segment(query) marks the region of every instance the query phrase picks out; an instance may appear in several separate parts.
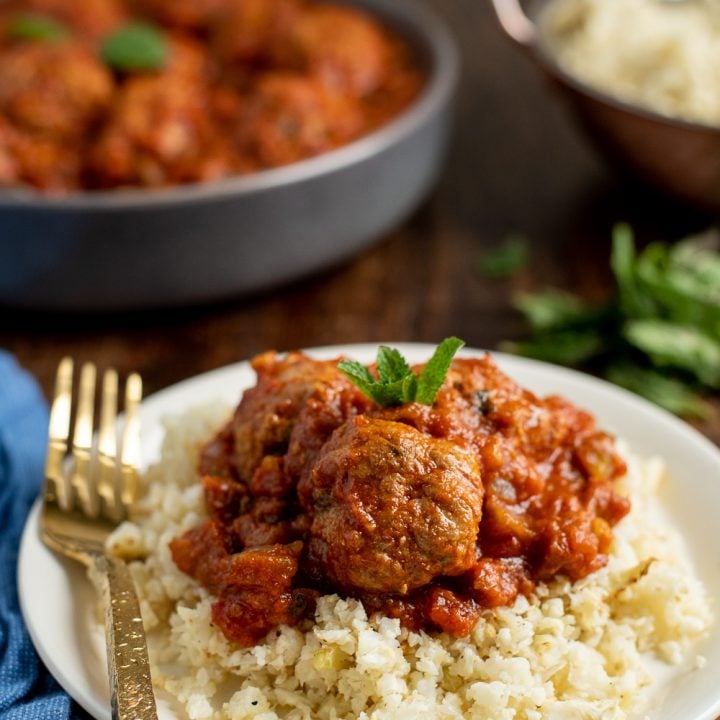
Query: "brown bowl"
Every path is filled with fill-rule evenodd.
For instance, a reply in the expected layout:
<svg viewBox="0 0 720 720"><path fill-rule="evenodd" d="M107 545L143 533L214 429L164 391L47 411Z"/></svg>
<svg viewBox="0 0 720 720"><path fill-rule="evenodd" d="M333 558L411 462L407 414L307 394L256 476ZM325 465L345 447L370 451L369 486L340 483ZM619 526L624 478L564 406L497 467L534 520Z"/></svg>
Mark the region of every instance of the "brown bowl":
<svg viewBox="0 0 720 720"><path fill-rule="evenodd" d="M520 0L492 0L499 22L509 37L527 50L569 102L575 114L603 152L649 183L689 203L707 210L720 211L720 128L665 116L623 101L585 84L563 70L558 64L546 38L542 34L538 20L549 0L536 0L523 9Z"/></svg>

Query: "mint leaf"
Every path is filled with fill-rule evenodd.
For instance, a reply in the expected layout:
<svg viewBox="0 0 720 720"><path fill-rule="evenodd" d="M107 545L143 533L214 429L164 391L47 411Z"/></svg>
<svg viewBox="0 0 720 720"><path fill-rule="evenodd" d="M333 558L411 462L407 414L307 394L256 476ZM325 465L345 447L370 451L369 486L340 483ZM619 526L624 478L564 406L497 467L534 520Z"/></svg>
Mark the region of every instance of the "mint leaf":
<svg viewBox="0 0 720 720"><path fill-rule="evenodd" d="M165 65L168 55L168 44L165 34L158 28L150 23L140 22L131 22L107 37L102 44L100 51L101 58L112 69L125 72L152 71L161 69Z"/></svg>
<svg viewBox="0 0 720 720"><path fill-rule="evenodd" d="M380 346L377 355L377 367L379 376L382 382L391 383L401 380L411 374L411 370L407 362L400 352L396 349L385 346Z"/></svg>
<svg viewBox="0 0 720 720"><path fill-rule="evenodd" d="M11 39L56 42L67 39L70 35L68 28L61 23L47 16L31 13L21 13L10 18L6 27L6 33Z"/></svg>
<svg viewBox="0 0 720 720"><path fill-rule="evenodd" d="M696 376L699 381L711 387L720 388L720 343L695 327L654 319L629 321L624 328L624 336L631 344L648 355L654 364L660 366L670 365L684 370Z"/></svg>
<svg viewBox="0 0 720 720"><path fill-rule="evenodd" d="M402 382L402 403L412 402L415 400L417 393L417 377L412 372L404 378Z"/></svg>
<svg viewBox="0 0 720 720"><path fill-rule="evenodd" d="M354 360L343 360L338 363L337 367L344 374L366 395L374 400L374 387L376 384L376 380L365 366Z"/></svg>
<svg viewBox="0 0 720 720"><path fill-rule="evenodd" d="M484 252L479 261L479 270L484 277L498 279L510 277L526 267L529 260L529 243L525 236L518 234L511 234L501 244Z"/></svg>
<svg viewBox="0 0 720 720"><path fill-rule="evenodd" d="M518 293L513 299L513 304L525 317L531 327L535 331L545 331L557 329L569 326L592 324L602 319L604 314L603 310L593 307L577 296L557 289L549 289L538 293Z"/></svg>
<svg viewBox="0 0 720 720"><path fill-rule="evenodd" d="M670 260L676 267L685 269L694 275L708 289L714 289L714 296L717 300L720 293L720 232L716 229L699 235L689 237L675 245L670 252Z"/></svg>
<svg viewBox="0 0 720 720"><path fill-rule="evenodd" d="M378 404L385 407L402 405L406 402L405 397L405 391L404 380L399 380L392 383L377 383L373 388L373 392L372 399Z"/></svg>
<svg viewBox="0 0 720 720"><path fill-rule="evenodd" d="M453 358L456 353L465 343L456 337L449 337L442 341L423 369L418 379L415 401L422 404L432 405L436 395L444 380Z"/></svg>
<svg viewBox="0 0 720 720"><path fill-rule="evenodd" d="M696 254L693 246L687 245L683 248L669 250L667 246L656 243L649 246L636 261L636 274L639 285L645 294L654 300L658 308L658 315L674 322L697 326L720 338L720 276L717 282L707 268L720 259L713 256L705 261L706 252Z"/></svg>
<svg viewBox="0 0 720 720"><path fill-rule="evenodd" d="M654 314L656 308L649 297L641 291L637 284L635 268L636 255L633 232L629 225L620 222L613 229L612 255L610 263L616 279L621 307L624 313L630 317L643 317Z"/></svg>

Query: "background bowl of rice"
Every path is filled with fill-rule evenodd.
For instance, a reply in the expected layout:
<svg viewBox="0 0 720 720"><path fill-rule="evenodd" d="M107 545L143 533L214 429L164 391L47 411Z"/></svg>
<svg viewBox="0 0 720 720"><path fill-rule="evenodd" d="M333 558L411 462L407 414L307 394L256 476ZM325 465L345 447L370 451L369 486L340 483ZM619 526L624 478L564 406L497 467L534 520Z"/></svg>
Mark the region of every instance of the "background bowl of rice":
<svg viewBox="0 0 720 720"><path fill-rule="evenodd" d="M172 387L143 402L143 454L150 464L144 520L122 532L117 542L153 547L152 560L133 564L151 644L163 720L215 718L389 720L413 717L443 720L577 720L581 718L624 720L647 701L639 716L653 720L714 720L720 713L720 624L717 620L720 585L720 536L717 532L716 508L720 506L720 451L679 420L627 392L596 379L534 361L495 354L500 367L518 382L541 394L558 393L595 414L600 426L625 438L621 449L633 468L625 482L638 511L618 531L612 566L573 586L562 579L512 607L490 612L466 640L404 632L393 619L368 617L359 603L329 595L322 599L313 629L284 628L251 650L231 647L209 620L209 598L172 565L165 542L204 512L193 461L197 447L222 420L255 379L247 363L226 367ZM37 538L37 505L23 534L18 573L22 609L40 656L63 686L98 720L110 718L101 623L94 613L95 595L78 565L54 556ZM342 353L367 363L373 359L376 346L348 346L311 351L316 358L332 358ZM412 363L425 360L433 349L419 344L398 347ZM53 598L53 613L46 612L49 593Z"/></svg>
<svg viewBox="0 0 720 720"><path fill-rule="evenodd" d="M568 102L573 112L606 157L649 183L690 204L713 211L720 211L720 26L720 10L711 2L667 2L652 0L532 0L524 10L519 0L492 0L502 28L515 41L528 51Z"/></svg>

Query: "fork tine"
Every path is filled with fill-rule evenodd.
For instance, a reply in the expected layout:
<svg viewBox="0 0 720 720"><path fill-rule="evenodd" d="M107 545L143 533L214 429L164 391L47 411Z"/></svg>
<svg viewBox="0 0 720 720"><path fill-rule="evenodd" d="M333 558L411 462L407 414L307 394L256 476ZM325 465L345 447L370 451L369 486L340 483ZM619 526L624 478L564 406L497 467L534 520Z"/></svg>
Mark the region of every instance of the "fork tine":
<svg viewBox="0 0 720 720"><path fill-rule="evenodd" d="M46 484L45 489L46 498L51 502L57 502L61 508L68 509L70 504L70 489L63 468L64 458L67 452L68 442L70 432L73 361L71 357L64 357L59 364L56 376L55 390L50 415L48 448L45 469Z"/></svg>
<svg viewBox="0 0 720 720"><path fill-rule="evenodd" d="M109 369L104 372L100 416L100 425L98 435L98 460L99 466L97 487L100 505L98 509L100 514L115 520L119 519L118 499L116 493L118 471L117 440L117 429L116 425L117 415L118 373L113 369Z"/></svg>
<svg viewBox="0 0 720 720"><path fill-rule="evenodd" d="M140 461L140 427L138 409L142 395L142 380L138 374L134 373L128 377L125 388L125 422L122 439L121 457L122 483L120 496L123 514L127 514L136 499Z"/></svg>
<svg viewBox="0 0 720 720"><path fill-rule="evenodd" d="M91 486L92 478L91 468L93 440L93 423L96 370L93 363L85 363L81 369L78 404L76 414L72 448L74 458L71 484L81 507L86 514L92 515L94 490Z"/></svg>

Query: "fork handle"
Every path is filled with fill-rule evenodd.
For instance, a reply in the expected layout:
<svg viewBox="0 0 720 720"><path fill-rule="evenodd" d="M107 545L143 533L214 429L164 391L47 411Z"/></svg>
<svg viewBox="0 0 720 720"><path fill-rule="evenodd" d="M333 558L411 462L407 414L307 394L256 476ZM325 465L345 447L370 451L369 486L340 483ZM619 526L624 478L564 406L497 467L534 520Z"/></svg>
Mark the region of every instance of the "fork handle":
<svg viewBox="0 0 720 720"><path fill-rule="evenodd" d="M112 720L158 720L151 678L146 639L134 583L128 567L123 560L97 553L94 557L95 567L105 579L104 587L106 612L105 625L111 697Z"/></svg>

